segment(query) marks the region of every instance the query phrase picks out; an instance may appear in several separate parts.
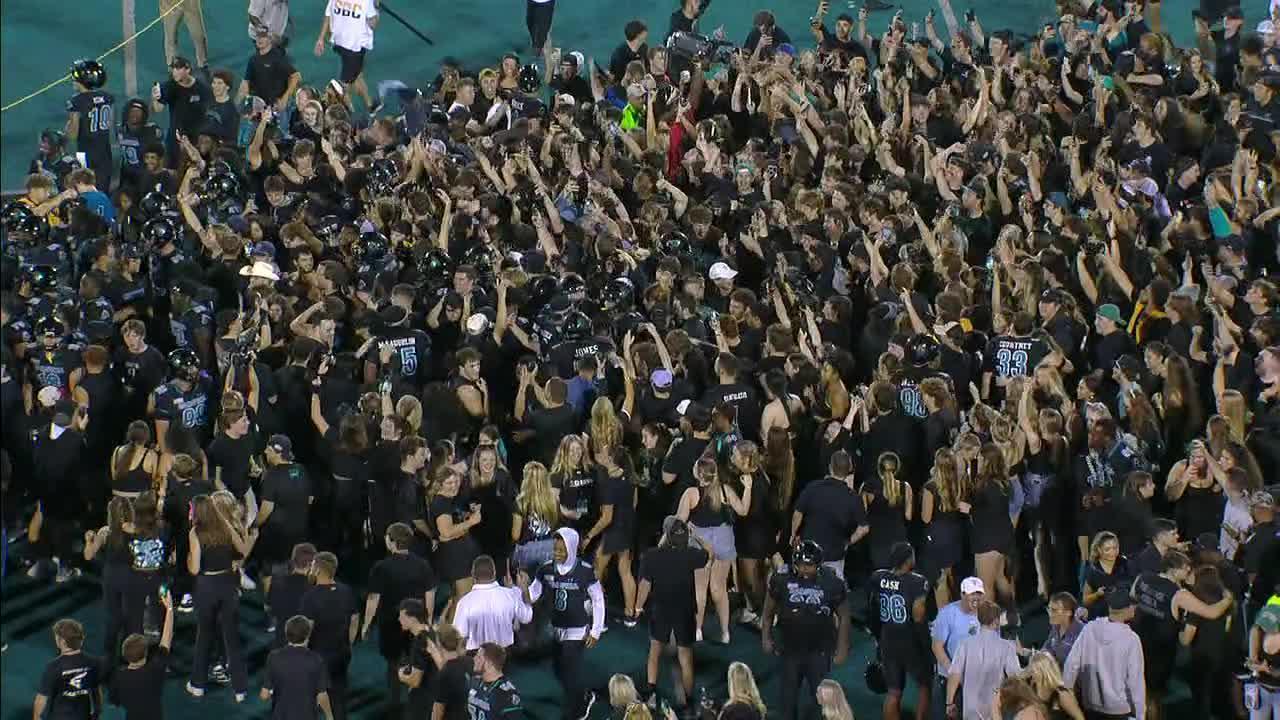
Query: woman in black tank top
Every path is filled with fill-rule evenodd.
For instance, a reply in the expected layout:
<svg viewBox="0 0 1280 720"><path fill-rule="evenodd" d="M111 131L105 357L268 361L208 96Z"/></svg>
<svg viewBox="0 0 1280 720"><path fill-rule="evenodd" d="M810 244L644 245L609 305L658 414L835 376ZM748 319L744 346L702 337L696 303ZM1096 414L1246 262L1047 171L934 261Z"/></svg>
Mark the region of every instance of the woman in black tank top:
<svg viewBox="0 0 1280 720"><path fill-rule="evenodd" d="M124 600L129 564L129 553L130 531L134 514L131 500L124 497L113 497L107 506L107 525L95 531L90 530L85 533L84 559L91 562L100 552L103 556L102 585L106 617L104 637L104 652L112 667L125 633Z"/></svg>
<svg viewBox="0 0 1280 720"><path fill-rule="evenodd" d="M733 488L720 482L718 466L713 456L705 455L695 463L694 474L699 486L686 489L679 502L677 516L690 524L692 533L697 535L713 557L707 567L694 571L695 587L697 639L701 641L701 629L705 615L706 603L708 592L715 604L721 627L722 643L727 644L729 640L730 609L727 582L733 564L737 556L735 539L731 524L734 515L745 516L749 513L753 485L745 485L743 498Z"/></svg>
<svg viewBox="0 0 1280 720"><path fill-rule="evenodd" d="M197 619L197 632L191 678L187 685L187 692L197 697L203 696L209 661L216 637L220 636L225 650L237 703L242 701L248 689L247 667L240 643L239 624L239 573L235 563L249 554L257 537L256 530L246 531L236 519L227 515L209 495L199 495L192 502L194 517L188 539L187 571L196 576L194 603Z"/></svg>
<svg viewBox="0 0 1280 720"><path fill-rule="evenodd" d="M119 447L112 454L110 467L113 495L136 499L141 493L152 490L160 459L159 454L150 447L152 439L150 427L145 421L133 421L128 428L126 444Z"/></svg>

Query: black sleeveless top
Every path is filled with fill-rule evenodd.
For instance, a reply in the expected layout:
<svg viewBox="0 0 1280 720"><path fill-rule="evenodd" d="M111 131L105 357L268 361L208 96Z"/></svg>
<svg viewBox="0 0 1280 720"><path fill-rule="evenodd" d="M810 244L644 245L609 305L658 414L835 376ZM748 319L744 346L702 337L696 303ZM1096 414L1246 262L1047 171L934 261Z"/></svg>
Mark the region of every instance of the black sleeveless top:
<svg viewBox="0 0 1280 720"><path fill-rule="evenodd" d="M201 574L207 574L225 572L231 569L237 554L233 546L229 545L219 545L215 546L201 546Z"/></svg>
<svg viewBox="0 0 1280 720"><path fill-rule="evenodd" d="M141 458L136 467L132 467L123 474L115 479L112 487L113 491L130 494L146 492L152 490L152 474L145 470L147 459L154 451L149 448L144 448ZM127 448L117 452L128 453L132 450Z"/></svg>
<svg viewBox="0 0 1280 720"><path fill-rule="evenodd" d="M726 500L722 498L719 510L714 509L705 488L698 487L699 501L690 512L689 519L689 524L704 528L709 528L729 523L731 515L733 511Z"/></svg>

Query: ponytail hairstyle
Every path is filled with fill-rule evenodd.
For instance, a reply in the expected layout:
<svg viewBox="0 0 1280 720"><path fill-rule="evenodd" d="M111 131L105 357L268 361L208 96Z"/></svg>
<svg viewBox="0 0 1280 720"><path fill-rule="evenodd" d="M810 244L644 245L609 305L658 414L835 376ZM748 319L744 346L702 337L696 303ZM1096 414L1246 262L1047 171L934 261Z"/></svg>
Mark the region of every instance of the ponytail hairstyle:
<svg viewBox="0 0 1280 720"><path fill-rule="evenodd" d="M107 508L108 528L107 545L116 550L123 548L127 544L129 533L124 529L125 524L132 525L135 515L131 499L119 496L115 496L109 502Z"/></svg>
<svg viewBox="0 0 1280 720"><path fill-rule="evenodd" d="M114 478L118 479L127 473L140 453L144 453L151 442L152 438L150 425L143 420L135 420L129 424L126 436L127 446L119 448L116 453L114 467Z"/></svg>
<svg viewBox="0 0 1280 720"><path fill-rule="evenodd" d="M694 469L694 476L697 481L700 494L700 502L706 501L714 512L719 512L723 501L723 491L719 475L719 467L713 456L704 455L696 463Z"/></svg>
<svg viewBox="0 0 1280 720"><path fill-rule="evenodd" d="M944 447L937 450L934 457L934 465L931 472L935 487L935 492L938 502L938 510L945 512L954 512L958 510L959 503L966 500L968 495L965 476L961 474L957 457L955 452L949 448Z"/></svg>
<svg viewBox="0 0 1280 720"><path fill-rule="evenodd" d="M905 492L903 486L903 481L898 478L901 467L900 457L894 452L884 452L879 457L877 463L877 472L882 485L882 493L885 499L891 507L899 507L904 500Z"/></svg>
<svg viewBox="0 0 1280 720"><path fill-rule="evenodd" d="M421 402L415 397L411 395L404 395L396 402L395 409L395 415L401 418L410 428L410 434L418 434L423 418L423 408Z"/></svg>

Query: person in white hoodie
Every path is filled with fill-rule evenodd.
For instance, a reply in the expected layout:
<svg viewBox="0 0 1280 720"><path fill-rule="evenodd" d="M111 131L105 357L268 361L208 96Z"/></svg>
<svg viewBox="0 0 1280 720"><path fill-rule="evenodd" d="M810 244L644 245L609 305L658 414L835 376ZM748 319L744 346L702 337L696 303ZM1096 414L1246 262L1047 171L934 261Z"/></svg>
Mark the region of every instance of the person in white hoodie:
<svg viewBox="0 0 1280 720"><path fill-rule="evenodd" d="M1088 720L1107 720L1125 718L1145 718L1146 699L1143 650L1139 637L1129 626L1135 614L1133 602L1128 589L1117 589L1107 595L1108 616L1087 623L1069 653L1063 670L1064 686L1075 689Z"/></svg>
<svg viewBox="0 0 1280 720"><path fill-rule="evenodd" d="M577 720L588 716L595 701L595 694L587 690L584 680L583 652L595 646L605 629L605 600L603 590L590 564L578 560L579 534L571 528L560 528L555 535L552 561L539 566L526 592L526 602L533 606L544 594L549 597L551 626L555 637L554 672L561 683L564 693L561 707L563 720Z"/></svg>

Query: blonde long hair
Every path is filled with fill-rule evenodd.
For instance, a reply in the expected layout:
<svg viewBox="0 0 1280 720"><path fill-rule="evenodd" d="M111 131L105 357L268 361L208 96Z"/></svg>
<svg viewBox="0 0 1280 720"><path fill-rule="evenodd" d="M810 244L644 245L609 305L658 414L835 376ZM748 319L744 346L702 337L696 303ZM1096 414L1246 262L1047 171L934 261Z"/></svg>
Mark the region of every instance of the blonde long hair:
<svg viewBox="0 0 1280 720"><path fill-rule="evenodd" d="M828 678L820 682L816 692L823 720L854 720L854 716L842 686L837 681Z"/></svg>
<svg viewBox="0 0 1280 720"><path fill-rule="evenodd" d="M610 678L608 684L609 703L612 708L628 708L633 705L639 703L639 694L632 679L628 675L621 673L615 673Z"/></svg>
<svg viewBox="0 0 1280 720"><path fill-rule="evenodd" d="M525 465L522 483L516 499L516 509L523 516L535 515L550 523L554 523L558 516L559 511L555 494L550 482L548 469L541 462L530 462Z"/></svg>
<svg viewBox="0 0 1280 720"><path fill-rule="evenodd" d="M1023 673L1024 677L1039 697L1047 697L1064 685L1063 676L1056 660L1052 654L1046 651L1041 650L1033 653Z"/></svg>
<svg viewBox="0 0 1280 720"><path fill-rule="evenodd" d="M395 409L395 414L405 421L411 429L411 434L417 434L421 427L424 411L421 402L415 397L411 395L404 395L396 402Z"/></svg>
<svg viewBox="0 0 1280 720"><path fill-rule="evenodd" d="M1249 413L1244 396L1238 390L1226 389L1219 400L1220 415L1227 420L1232 441L1243 444L1246 438L1249 421Z"/></svg>
<svg viewBox="0 0 1280 720"><path fill-rule="evenodd" d="M959 503L967 499L967 490L965 476L960 473L958 461L955 452L949 448L944 447L938 449L935 454L932 472L938 504L938 509L943 512L954 512L958 510Z"/></svg>
<svg viewBox="0 0 1280 720"><path fill-rule="evenodd" d="M588 427L593 453L597 454L606 449L623 444L623 427L611 401L608 397L602 396L596 399L592 405Z"/></svg>
<svg viewBox="0 0 1280 720"><path fill-rule="evenodd" d="M578 470L585 470L589 459L588 449L580 435L569 434L562 438L555 455L550 470L552 474L557 474L566 477ZM577 467L571 466L570 453L574 443L582 448L582 457Z"/></svg>
<svg viewBox="0 0 1280 720"><path fill-rule="evenodd" d="M740 661L733 661L727 670L728 702L738 702L755 707L763 718L766 714L766 706L763 701L753 674L749 666Z"/></svg>

